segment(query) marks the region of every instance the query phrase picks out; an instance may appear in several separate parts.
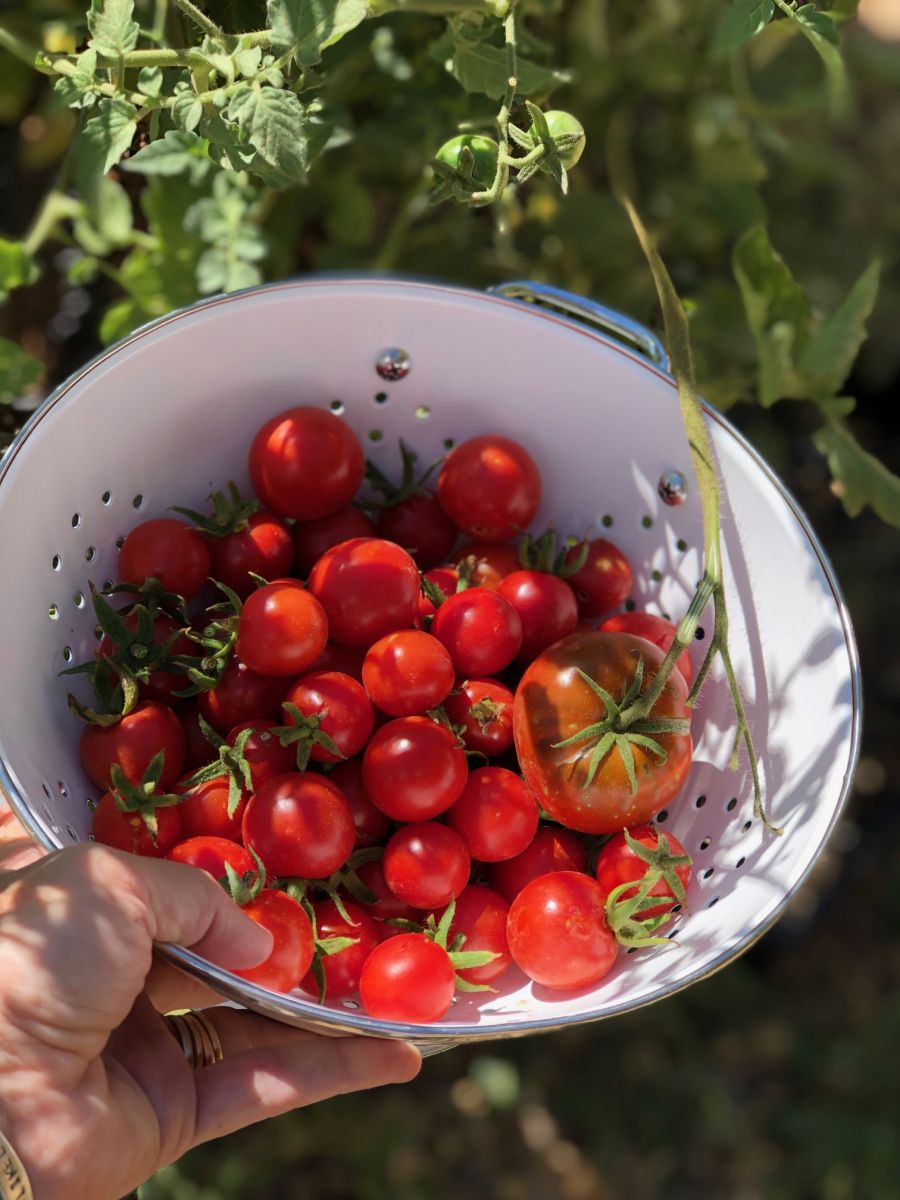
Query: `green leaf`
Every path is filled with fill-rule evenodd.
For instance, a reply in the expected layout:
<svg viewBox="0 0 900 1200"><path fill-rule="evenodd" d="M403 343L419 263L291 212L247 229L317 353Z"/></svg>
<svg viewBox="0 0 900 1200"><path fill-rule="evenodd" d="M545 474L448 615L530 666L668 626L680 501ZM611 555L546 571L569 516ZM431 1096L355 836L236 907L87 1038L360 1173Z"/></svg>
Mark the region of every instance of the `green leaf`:
<svg viewBox="0 0 900 1200"><path fill-rule="evenodd" d="M225 248L213 247L202 254L197 266L196 278L199 291L203 294L234 291L260 283L262 279L261 271L256 266L228 252Z"/></svg>
<svg viewBox="0 0 900 1200"><path fill-rule="evenodd" d="M93 89L96 83L97 49L89 48L75 58L75 74L60 76L54 84L54 90L60 95L67 106L75 108L89 108L97 101L97 94Z"/></svg>
<svg viewBox="0 0 900 1200"><path fill-rule="evenodd" d="M200 183L214 167L208 153L208 142L194 133L178 129L167 131L163 138L149 144L122 164L124 170L149 175L174 176L186 171L193 183Z"/></svg>
<svg viewBox="0 0 900 1200"><path fill-rule="evenodd" d="M42 364L25 351L16 343L8 339L0 338L0 403L11 403L19 399L28 388L38 380L42 371Z"/></svg>
<svg viewBox="0 0 900 1200"><path fill-rule="evenodd" d="M186 132L193 132L199 124L203 115L203 106L192 91L186 90L177 94L174 100L171 112L174 123L178 128Z"/></svg>
<svg viewBox="0 0 900 1200"><path fill-rule="evenodd" d="M22 243L10 241L0 238L0 300L5 299L9 292L19 287L31 284L38 278L39 270L31 255Z"/></svg>
<svg viewBox="0 0 900 1200"><path fill-rule="evenodd" d="M266 87L252 87L233 96L228 106L228 118L237 123L242 134L263 160L288 179L296 181L305 178L308 161L307 141L305 131L305 111L301 102L293 92Z"/></svg>
<svg viewBox="0 0 900 1200"><path fill-rule="evenodd" d="M87 19L88 27L92 36L88 45L100 54L112 57L118 57L134 49L137 44L139 33L139 25L133 18L134 0L93 0Z"/></svg>
<svg viewBox="0 0 900 1200"><path fill-rule="evenodd" d="M817 10L814 4L809 3L799 8L794 11L793 18L810 38L817 37L837 46L841 43L836 25L833 19L824 12Z"/></svg>
<svg viewBox="0 0 900 1200"><path fill-rule="evenodd" d="M812 396L832 397L837 393L849 374L860 347L866 336L866 323L874 308L879 288L881 265L876 259L864 271L841 304L811 337L798 361L798 369L808 386Z"/></svg>
<svg viewBox="0 0 900 1200"><path fill-rule="evenodd" d="M494 99L500 99L505 93L508 75L505 50L484 41L472 40L457 29L453 29L431 46L431 56L445 67L468 92L483 93ZM520 95L543 94L570 80L570 74L558 70L546 68L519 56L517 64L517 90Z"/></svg>
<svg viewBox="0 0 900 1200"><path fill-rule="evenodd" d="M163 82L163 72L160 66L142 68L138 75L137 85L138 91L150 98L156 98L160 96Z"/></svg>
<svg viewBox="0 0 900 1200"><path fill-rule="evenodd" d="M794 353L804 344L810 317L809 306L803 291L793 278L786 264L772 246L765 228L759 224L746 231L736 244L733 259L733 268L742 296L748 323L755 340L759 357L758 384L760 403L767 408L787 394L793 380Z"/></svg>
<svg viewBox="0 0 900 1200"><path fill-rule="evenodd" d="M108 345L119 340L148 320L150 316L141 305L130 299L117 301L107 309L100 323L99 330L99 336L102 344Z"/></svg>
<svg viewBox="0 0 900 1200"><path fill-rule="evenodd" d="M826 458L835 481L834 489L849 516L856 516L867 504L883 521L900 528L900 477L892 473L877 459L862 448L842 421L831 420L812 437L816 447Z"/></svg>
<svg viewBox="0 0 900 1200"><path fill-rule="evenodd" d="M839 33L835 21L825 13L818 10L811 4L807 4L791 12L791 18L799 27L801 31L819 55L825 67L832 107L836 113L845 112L849 104L849 91L845 66L841 53Z"/></svg>
<svg viewBox="0 0 900 1200"><path fill-rule="evenodd" d="M85 123L81 139L84 149L83 169L89 177L93 171L103 176L116 163L130 146L136 129L136 107L128 101L121 98L103 98L98 102L96 114Z"/></svg>
<svg viewBox="0 0 900 1200"><path fill-rule="evenodd" d="M732 0L731 4L720 16L713 38L711 48L713 55L722 57L732 52L741 45L755 36L770 22L775 10L774 0Z"/></svg>
<svg viewBox="0 0 900 1200"><path fill-rule="evenodd" d="M267 0L268 25L271 30L271 41L274 46L291 47L294 58L300 66L313 65L320 60L322 51L335 43L362 22L367 16L367 0Z"/></svg>

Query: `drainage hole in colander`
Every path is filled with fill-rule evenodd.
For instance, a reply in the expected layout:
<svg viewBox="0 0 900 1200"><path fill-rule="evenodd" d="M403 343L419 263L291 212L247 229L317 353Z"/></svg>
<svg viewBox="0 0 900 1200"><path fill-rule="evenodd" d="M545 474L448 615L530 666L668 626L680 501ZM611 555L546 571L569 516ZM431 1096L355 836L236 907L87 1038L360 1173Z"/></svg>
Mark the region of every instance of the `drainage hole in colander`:
<svg viewBox="0 0 900 1200"><path fill-rule="evenodd" d="M120 550L125 540L125 535L120 535L116 540L116 549Z"/></svg>
<svg viewBox="0 0 900 1200"><path fill-rule="evenodd" d="M431 414L431 408L425 405L418 405L414 411L417 418L423 420L429 418Z"/></svg>
<svg viewBox="0 0 900 1200"><path fill-rule="evenodd" d="M705 630L701 627L698 626L697 630L695 632L695 640L703 640L705 637Z"/></svg>
<svg viewBox="0 0 900 1200"><path fill-rule="evenodd" d="M345 410L345 406L343 402L339 400L335 400L330 403L330 408L332 412L338 415L342 414Z"/></svg>
<svg viewBox="0 0 900 1200"><path fill-rule="evenodd" d="M674 914L679 912L683 909L681 904L677 904L672 907L670 911Z"/></svg>
<svg viewBox="0 0 900 1200"><path fill-rule="evenodd" d="M382 440L383 436L382 430L376 430L369 431L368 438L370 442L376 443Z"/></svg>
<svg viewBox="0 0 900 1200"><path fill-rule="evenodd" d="M743 856L738 859L735 865L736 869L740 869L746 862L746 858Z"/></svg>
<svg viewBox="0 0 900 1200"><path fill-rule="evenodd" d="M70 663L73 657L73 652L70 646L66 645L63 649L62 655L65 662Z"/></svg>
<svg viewBox="0 0 900 1200"><path fill-rule="evenodd" d="M60 554L55 554L51 561L52 570L57 571L61 569L62 561Z"/></svg>
<svg viewBox="0 0 900 1200"><path fill-rule="evenodd" d="M714 867L710 867L703 872L701 876L703 879L707 879L711 877L714 873L715 869Z"/></svg>
<svg viewBox="0 0 900 1200"><path fill-rule="evenodd" d="M629 599L625 601L624 607L626 611L631 612L635 611L636 607L636 604L634 600L629 598Z"/></svg>
<svg viewBox="0 0 900 1200"><path fill-rule="evenodd" d="M51 797L51 792L49 787L46 782L42 782L41 785L45 795L49 800ZM47 811L45 808L45 812ZM49 812L47 815L49 816Z"/></svg>
<svg viewBox="0 0 900 1200"><path fill-rule="evenodd" d="M676 545L677 550L682 553L686 552L688 548L688 544L686 540L681 538L677 540Z"/></svg>
<svg viewBox="0 0 900 1200"><path fill-rule="evenodd" d="M64 797L68 797L68 790L64 782L60 780L57 784L58 792Z"/></svg>
<svg viewBox="0 0 900 1200"><path fill-rule="evenodd" d="M708 836L701 841L699 848L702 852L708 849L711 843L711 840Z"/></svg>
<svg viewBox="0 0 900 1200"><path fill-rule="evenodd" d="M667 810L663 809L656 815L655 819L656 823L664 823L668 815Z"/></svg>
<svg viewBox="0 0 900 1200"><path fill-rule="evenodd" d="M71 826L67 824L66 829L72 841L76 842L79 840L77 834Z"/></svg>
<svg viewBox="0 0 900 1200"><path fill-rule="evenodd" d="M695 807L699 809L705 805L706 801L706 795L701 795L697 797L695 803Z"/></svg>
<svg viewBox="0 0 900 1200"><path fill-rule="evenodd" d="M101 640L104 634L102 627L98 623L94 628L94 636L97 641Z"/></svg>
<svg viewBox="0 0 900 1200"><path fill-rule="evenodd" d="M748 819L742 826L742 831L745 832L749 831L753 824L752 819Z"/></svg>
<svg viewBox="0 0 900 1200"><path fill-rule="evenodd" d="M73 528L78 528L81 523L81 515L77 512L73 514L71 520L71 524Z"/></svg>
<svg viewBox="0 0 900 1200"><path fill-rule="evenodd" d="M455 443L454 438L446 438L443 442L443 448L448 451L454 447Z"/></svg>
<svg viewBox="0 0 900 1200"><path fill-rule="evenodd" d="M631 947L627 948L626 953L630 955L636 952L636 947Z"/></svg>
<svg viewBox="0 0 900 1200"><path fill-rule="evenodd" d="M50 604L48 609L48 613L49 619L54 621L59 619L59 607L55 604Z"/></svg>
<svg viewBox="0 0 900 1200"><path fill-rule="evenodd" d="M78 609L83 609L85 601L83 593L79 591L76 591L73 596L73 602Z"/></svg>
<svg viewBox="0 0 900 1200"><path fill-rule="evenodd" d="M101 590L104 595L111 594L115 585L112 579L104 579Z"/></svg>
<svg viewBox="0 0 900 1200"><path fill-rule="evenodd" d="M91 562L96 558L96 548L92 545L87 548L85 553L85 557L86 561Z"/></svg>
<svg viewBox="0 0 900 1200"><path fill-rule="evenodd" d="M345 1008L352 1009L359 1009L359 1004L352 1000L346 999L341 1002Z"/></svg>
<svg viewBox="0 0 900 1200"><path fill-rule="evenodd" d="M679 929L675 929L665 935L669 940L674 940L679 933Z"/></svg>
<svg viewBox="0 0 900 1200"><path fill-rule="evenodd" d="M645 515L641 520L641 524L643 528L648 529L652 527L653 523L653 519L649 515Z"/></svg>
<svg viewBox="0 0 900 1200"><path fill-rule="evenodd" d="M380 392L374 395L374 399L375 403L381 405L385 404L388 400L388 394L384 392Z"/></svg>
<svg viewBox="0 0 900 1200"><path fill-rule="evenodd" d="M101 500L104 505L109 505L111 502L112 496L111 492L107 490L101 495Z"/></svg>
<svg viewBox="0 0 900 1200"><path fill-rule="evenodd" d="M726 806L726 811L730 812L734 810L738 802L737 797L731 797Z"/></svg>
<svg viewBox="0 0 900 1200"><path fill-rule="evenodd" d="M706 906L708 909L714 907L718 903L720 898L717 896L711 899Z"/></svg>
<svg viewBox="0 0 900 1200"><path fill-rule="evenodd" d="M604 527L608 528L612 526L614 522L613 516L606 514L601 518L601 523Z"/></svg>
<svg viewBox="0 0 900 1200"><path fill-rule="evenodd" d="M135 509L139 509L143 506L144 500L143 495L139 493L133 497L132 504Z"/></svg>

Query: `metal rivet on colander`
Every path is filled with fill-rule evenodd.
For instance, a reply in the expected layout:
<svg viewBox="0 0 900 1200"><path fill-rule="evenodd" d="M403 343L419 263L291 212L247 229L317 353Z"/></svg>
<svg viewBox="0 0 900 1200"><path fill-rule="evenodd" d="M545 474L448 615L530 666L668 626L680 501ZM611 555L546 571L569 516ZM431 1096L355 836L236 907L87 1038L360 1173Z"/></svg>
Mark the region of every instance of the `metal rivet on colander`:
<svg viewBox="0 0 900 1200"><path fill-rule="evenodd" d="M395 347L390 347L381 352L376 361L376 371L383 378L390 381L396 381L404 378L409 372L411 368L411 363L409 355L405 350Z"/></svg>
<svg viewBox="0 0 900 1200"><path fill-rule="evenodd" d="M681 471L673 469L662 473L658 483L658 492L664 503L670 506L677 506L683 504L687 496L687 480Z"/></svg>

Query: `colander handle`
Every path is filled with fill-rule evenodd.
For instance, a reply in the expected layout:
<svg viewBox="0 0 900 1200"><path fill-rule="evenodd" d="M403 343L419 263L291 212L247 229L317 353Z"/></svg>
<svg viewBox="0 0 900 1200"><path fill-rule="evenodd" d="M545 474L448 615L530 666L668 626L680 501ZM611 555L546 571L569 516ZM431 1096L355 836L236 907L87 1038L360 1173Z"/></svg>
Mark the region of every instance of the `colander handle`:
<svg viewBox="0 0 900 1200"><path fill-rule="evenodd" d="M536 305L562 313L612 336L629 347L635 349L661 369L668 370L668 355L662 342L652 331L630 318L594 301L552 286L519 279L492 286L488 291L506 298Z"/></svg>

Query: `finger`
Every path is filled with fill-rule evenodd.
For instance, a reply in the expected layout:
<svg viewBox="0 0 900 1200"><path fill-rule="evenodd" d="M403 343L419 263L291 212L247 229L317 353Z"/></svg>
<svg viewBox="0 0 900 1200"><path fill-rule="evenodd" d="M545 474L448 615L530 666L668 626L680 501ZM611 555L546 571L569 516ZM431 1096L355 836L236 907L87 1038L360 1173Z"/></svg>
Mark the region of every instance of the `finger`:
<svg viewBox="0 0 900 1200"><path fill-rule="evenodd" d="M37 844L29 838L24 828L10 809L0 799L0 869L9 870L21 869L42 856L43 852Z"/></svg>
<svg viewBox="0 0 900 1200"><path fill-rule="evenodd" d="M161 1014L177 1009L198 1008L207 1008L221 1003L223 997L202 981L180 970L172 964L156 957L147 978L145 988L153 1006Z"/></svg>

